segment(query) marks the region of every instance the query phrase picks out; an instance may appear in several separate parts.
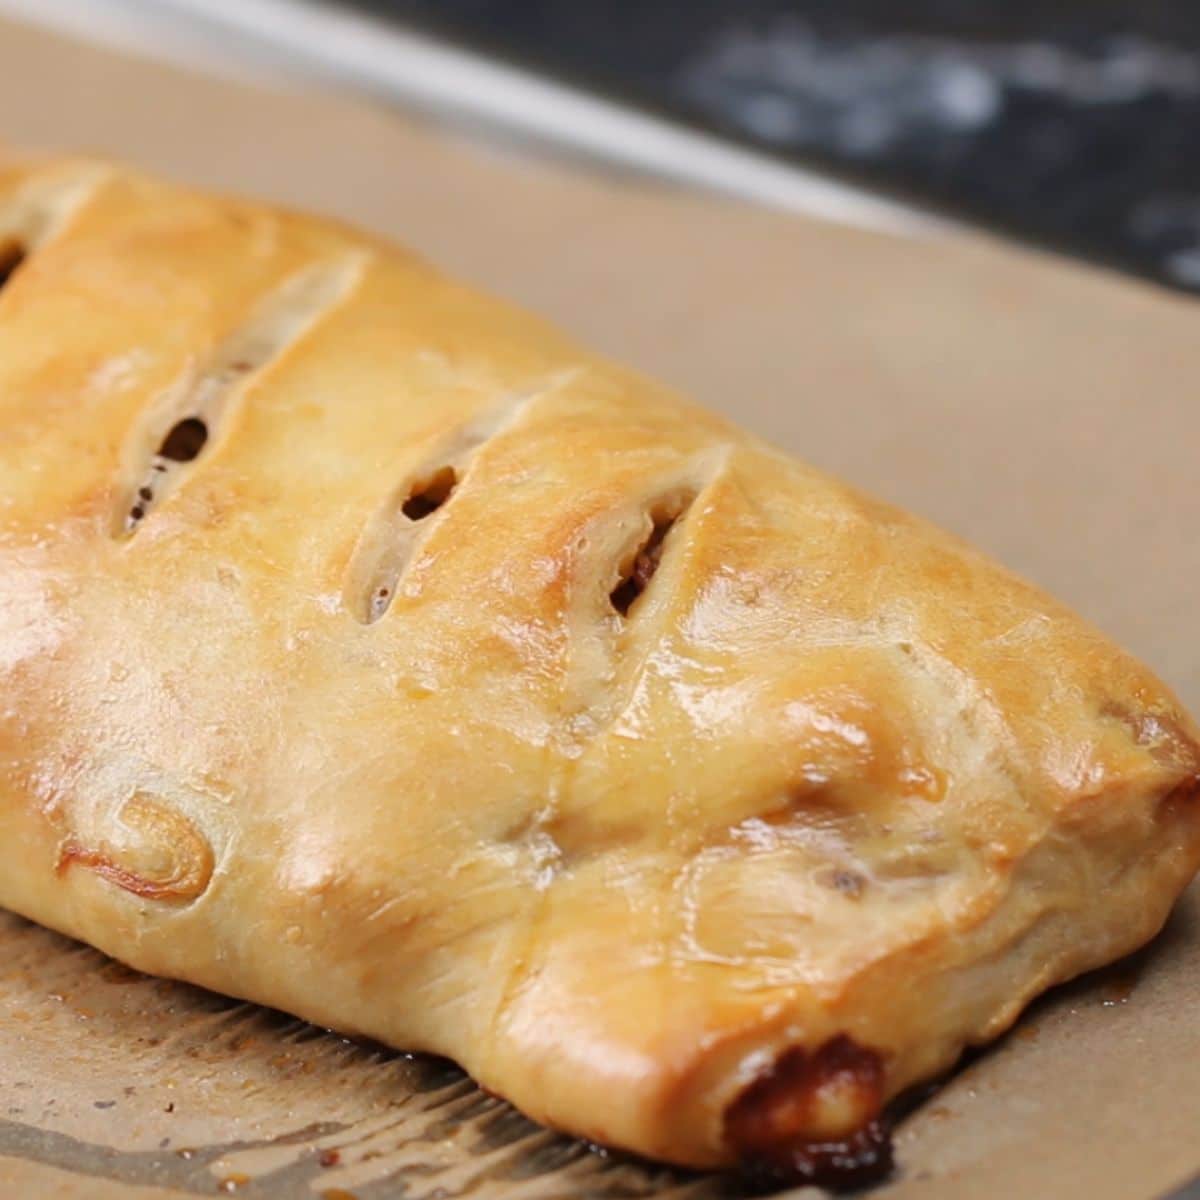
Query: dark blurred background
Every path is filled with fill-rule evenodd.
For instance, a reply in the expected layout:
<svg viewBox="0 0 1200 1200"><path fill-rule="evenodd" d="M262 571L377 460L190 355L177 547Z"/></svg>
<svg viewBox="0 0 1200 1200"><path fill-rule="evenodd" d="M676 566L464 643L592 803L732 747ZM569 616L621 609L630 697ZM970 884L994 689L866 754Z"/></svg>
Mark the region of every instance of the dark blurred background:
<svg viewBox="0 0 1200 1200"><path fill-rule="evenodd" d="M342 0L660 112L904 197L1176 286L1200 291L1200 0L906 0L431 0Z"/></svg>

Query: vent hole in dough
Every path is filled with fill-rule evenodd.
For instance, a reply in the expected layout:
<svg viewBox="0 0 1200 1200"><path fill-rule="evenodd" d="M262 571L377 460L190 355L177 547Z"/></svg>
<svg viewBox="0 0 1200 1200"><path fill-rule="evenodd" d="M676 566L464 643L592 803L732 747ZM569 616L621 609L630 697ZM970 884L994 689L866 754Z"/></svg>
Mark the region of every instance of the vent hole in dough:
<svg viewBox="0 0 1200 1200"><path fill-rule="evenodd" d="M190 462L197 458L203 449L208 439L208 427L204 421L196 417L187 417L174 425L163 440L158 452L159 457L173 462L182 463Z"/></svg>
<svg viewBox="0 0 1200 1200"><path fill-rule="evenodd" d="M671 515L653 516L653 526L648 536L637 551L627 569L622 572L621 580L610 594L610 601L614 609L623 617L627 617L631 609L647 588L657 570L662 558L666 538L679 518L679 512Z"/></svg>
<svg viewBox="0 0 1200 1200"><path fill-rule="evenodd" d="M262 296L245 318L211 349L206 360L186 368L141 417L131 434L130 487L122 493L116 535L130 537L165 496L191 476L189 468L227 425L231 407L239 404L258 376L280 361L344 300L361 278L365 260L359 254L311 263ZM159 441L159 431L166 426L168 431Z"/></svg>
<svg viewBox="0 0 1200 1200"><path fill-rule="evenodd" d="M8 244L0 248L0 288L6 285L25 260L26 253L23 247L17 244Z"/></svg>
<svg viewBox="0 0 1200 1200"><path fill-rule="evenodd" d="M435 473L416 485L402 505L403 515L413 522L421 521L439 510L450 497L458 481L457 475L453 467L443 467Z"/></svg>

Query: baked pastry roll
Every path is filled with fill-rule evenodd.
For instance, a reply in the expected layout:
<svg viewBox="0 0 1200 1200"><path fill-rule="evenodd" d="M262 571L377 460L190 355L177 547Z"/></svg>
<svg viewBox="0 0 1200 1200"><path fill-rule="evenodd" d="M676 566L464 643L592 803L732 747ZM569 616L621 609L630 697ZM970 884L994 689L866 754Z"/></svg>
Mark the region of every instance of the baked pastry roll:
<svg viewBox="0 0 1200 1200"><path fill-rule="evenodd" d="M138 968L278 1007L325 1026L448 1057L538 1121L589 1139L687 1166L761 1165L795 1178L882 1166L881 1117L892 1098L1007 1028L1035 993L1138 947L1155 933L1200 861L1200 757L1196 727L1156 677L1063 607L952 537L817 472L398 250L328 222L183 190L100 164L71 160L8 168L0 184L0 903Z"/></svg>

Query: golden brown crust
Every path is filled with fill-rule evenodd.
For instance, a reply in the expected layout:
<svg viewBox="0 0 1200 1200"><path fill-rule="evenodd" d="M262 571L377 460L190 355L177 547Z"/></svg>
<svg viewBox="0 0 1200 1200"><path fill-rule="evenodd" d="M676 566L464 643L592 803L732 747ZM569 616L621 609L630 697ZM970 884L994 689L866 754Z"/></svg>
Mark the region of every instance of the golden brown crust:
<svg viewBox="0 0 1200 1200"><path fill-rule="evenodd" d="M832 1092L766 1088L848 1043L870 1050L879 1069L846 1111L861 1125L903 1089L948 1067L966 1045L997 1035L1042 988L1131 950L1155 933L1200 859L1197 728L1155 677L1058 604L944 533L815 472L399 252L326 222L186 192L102 165L69 161L0 174L0 244L21 247L0 307L0 902L137 966L287 1009L325 1025L456 1058L485 1085L555 1127L687 1165L716 1167L757 1153L765 1087L792 1152L829 1141Z"/></svg>

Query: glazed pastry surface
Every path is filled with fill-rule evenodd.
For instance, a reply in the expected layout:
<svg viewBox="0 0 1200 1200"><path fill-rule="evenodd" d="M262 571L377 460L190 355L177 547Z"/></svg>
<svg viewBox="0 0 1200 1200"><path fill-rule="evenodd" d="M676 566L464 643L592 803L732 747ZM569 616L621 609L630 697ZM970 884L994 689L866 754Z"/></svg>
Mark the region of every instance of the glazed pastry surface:
<svg viewBox="0 0 1200 1200"><path fill-rule="evenodd" d="M1037 992L1134 949L1155 933L1200 861L1200 756L1196 727L1156 677L1067 610L949 535L812 470L639 376L589 354L541 323L445 278L404 252L332 223L194 193L88 160L8 167L0 177L0 820L0 904L96 946L132 966L274 1006L341 1031L450 1057L535 1119L580 1136L688 1166L762 1164L802 1178L831 1146L868 1159L883 1106L1007 1027Z"/></svg>

